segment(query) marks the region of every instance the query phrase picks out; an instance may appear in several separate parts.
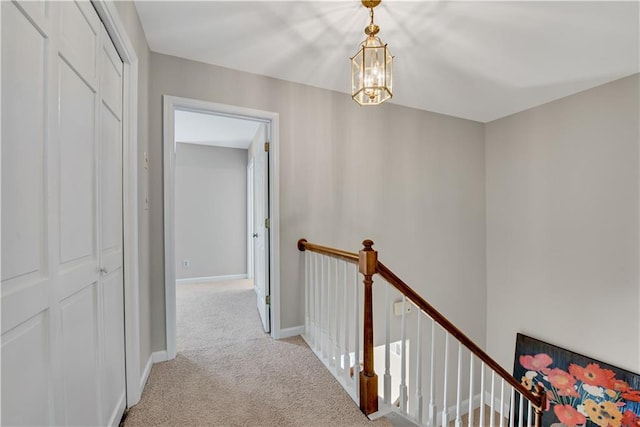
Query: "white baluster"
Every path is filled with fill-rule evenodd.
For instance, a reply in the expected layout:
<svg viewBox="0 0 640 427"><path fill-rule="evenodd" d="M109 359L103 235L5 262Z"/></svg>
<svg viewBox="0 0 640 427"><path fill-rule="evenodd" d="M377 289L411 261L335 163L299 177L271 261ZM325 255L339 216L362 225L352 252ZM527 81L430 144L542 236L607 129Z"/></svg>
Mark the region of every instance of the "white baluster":
<svg viewBox="0 0 640 427"><path fill-rule="evenodd" d="M495 406L494 385L495 377L495 373L492 369L491 376L491 388L490 399L491 397L490 406L490 426L494 426L495 416L495 411L494 406Z"/></svg>
<svg viewBox="0 0 640 427"><path fill-rule="evenodd" d="M314 348L317 352L319 349L319 338L318 340L319 332L319 308L320 304L319 291L319 270L318 266L319 260L319 254L314 254L313 261L313 269L314 285L313 283L314 291L314 304L313 327L313 338Z"/></svg>
<svg viewBox="0 0 640 427"><path fill-rule="evenodd" d="M305 320L304 333L308 340L309 338L309 333L310 319L309 320L310 312L309 304L310 298L309 291L310 293L309 268L309 258L308 253L306 250L303 254L304 258L304 278L305 300Z"/></svg>
<svg viewBox="0 0 640 427"><path fill-rule="evenodd" d="M485 372L486 370L484 362L481 362L481 367L480 390L480 407L479 422L482 426L485 422L485 392L486 394L485 385Z"/></svg>
<svg viewBox="0 0 640 427"><path fill-rule="evenodd" d="M444 359L444 384L442 416L442 426L448 426L448 415L447 400L448 378L448 361L449 355L448 357L449 339L449 333L445 331L445 350L444 354L445 358Z"/></svg>
<svg viewBox="0 0 640 427"><path fill-rule="evenodd" d="M334 295L335 297L331 304L335 307L334 312L335 313L334 320L335 331L334 342L334 361L335 375L338 376L339 374L340 362L340 355L339 342L340 336L339 332L340 328L339 317L340 319L339 303L339 288L338 284L339 282L338 275L339 277L338 270L339 261L340 260L336 259L335 264L335 284L334 288L335 292Z"/></svg>
<svg viewBox="0 0 640 427"><path fill-rule="evenodd" d="M318 283L319 301L318 324L319 325L318 330L319 333L318 338L318 352L321 358L323 358L324 348L324 333L323 329L324 321L324 290L325 288L323 279L324 261L324 256L320 256L318 262Z"/></svg>
<svg viewBox="0 0 640 427"><path fill-rule="evenodd" d="M360 291L358 266L356 265L355 269L354 292L354 296L355 330L355 352L354 375L354 381L355 393L358 400L360 396L359 384L360 362L360 339L361 335L360 320L360 307L361 291Z"/></svg>
<svg viewBox="0 0 640 427"><path fill-rule="evenodd" d="M315 253L314 260L314 325L314 348L317 354L320 348L319 337L320 306L320 290L319 281L320 277L319 268L320 255Z"/></svg>
<svg viewBox="0 0 640 427"><path fill-rule="evenodd" d="M515 390L512 386L511 390L510 405L509 411L510 409L509 416L509 427L514 427L515 409Z"/></svg>
<svg viewBox="0 0 640 427"><path fill-rule="evenodd" d="M468 416L468 427L472 427L474 420L474 361L474 357L473 353L470 353L469 378L469 393Z"/></svg>
<svg viewBox="0 0 640 427"><path fill-rule="evenodd" d="M462 357L462 345L460 341L458 341L458 353L457 370L458 368L457 375L457 384L456 407L456 414L455 427L461 427L461 421L462 423L461 414L461 390L462 386L461 381Z"/></svg>
<svg viewBox="0 0 640 427"><path fill-rule="evenodd" d="M348 264L344 261L343 282L343 308L344 330L344 346L343 361L344 373L345 385L350 383L349 369L351 365L350 361L349 352L350 347L349 342L349 326L350 328L349 319L348 294L348 279L347 281L348 273Z"/></svg>
<svg viewBox="0 0 640 427"><path fill-rule="evenodd" d="M390 291L390 284L385 283L385 359L384 386L383 397L384 403L391 406L391 385L390 362L390 324L391 314Z"/></svg>
<svg viewBox="0 0 640 427"><path fill-rule="evenodd" d="M422 380L422 321L423 315L422 311L418 309L417 312L418 319L417 328L416 353L416 410L416 417L418 424L422 425L423 413L423 403Z"/></svg>
<svg viewBox="0 0 640 427"><path fill-rule="evenodd" d="M313 304L315 304L313 282L315 278L313 276L313 253L308 251L306 256L309 261L309 268L307 276L309 280L309 336L311 348L315 347L313 336Z"/></svg>
<svg viewBox="0 0 640 427"><path fill-rule="evenodd" d="M505 418L504 413L504 385L505 387L504 379L502 379L501 382L501 389L500 408L500 417L499 426L501 427L503 426L504 418Z"/></svg>
<svg viewBox="0 0 640 427"><path fill-rule="evenodd" d="M329 327L328 329L329 317L329 303L328 299L329 295L328 290L330 281L328 272L329 266L329 257L323 257L325 262L322 263L322 279L323 284L322 288L323 292L323 307L322 316L323 320L322 331L322 355L325 360L328 360L328 339L329 339L328 335Z"/></svg>
<svg viewBox="0 0 640 427"><path fill-rule="evenodd" d="M532 405L531 401L528 401L528 407L527 426L530 427L532 426Z"/></svg>
<svg viewBox="0 0 640 427"><path fill-rule="evenodd" d="M428 426L436 426L436 418L437 408L435 402L435 343L436 339L435 332L435 321L431 318L431 339L430 362L430 386L429 409L429 419Z"/></svg>
<svg viewBox="0 0 640 427"><path fill-rule="evenodd" d="M333 335L332 322L335 321L335 301L334 297L335 289L332 271L332 258L327 257L327 320L326 324L327 344L327 357L328 367L330 371L331 365L335 363L334 356L334 344L335 338Z"/></svg>
<svg viewBox="0 0 640 427"><path fill-rule="evenodd" d="M329 370L331 365L331 355L330 353L332 349L331 341L330 324L332 315L331 314L331 264L331 258L327 256L325 258L325 266L323 271L325 296L324 297L324 305L325 309L323 313L324 325L323 331L324 335L323 348L323 355Z"/></svg>
<svg viewBox="0 0 640 427"><path fill-rule="evenodd" d="M519 427L523 427L524 411L524 400L525 400L522 394L518 392L519 396L519 416L518 425Z"/></svg>
<svg viewBox="0 0 640 427"><path fill-rule="evenodd" d="M403 294L402 301L401 332L401 372L400 395L400 409L402 413L407 413L407 404L406 365L407 362L406 351L406 298Z"/></svg>

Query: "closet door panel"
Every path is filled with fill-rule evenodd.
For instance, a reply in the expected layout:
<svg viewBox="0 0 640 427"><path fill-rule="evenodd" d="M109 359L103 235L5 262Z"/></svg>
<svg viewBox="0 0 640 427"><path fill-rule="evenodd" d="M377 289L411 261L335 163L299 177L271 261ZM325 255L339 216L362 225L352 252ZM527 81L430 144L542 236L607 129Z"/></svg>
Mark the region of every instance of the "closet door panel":
<svg viewBox="0 0 640 427"><path fill-rule="evenodd" d="M95 115L96 94L66 61L60 60L60 100L59 104L60 148L60 176L59 180L60 198L60 246L61 260L62 264L96 258L96 204Z"/></svg>
<svg viewBox="0 0 640 427"><path fill-rule="evenodd" d="M65 1L60 3L60 51L62 56L75 67L80 75L93 87L97 87L98 73L97 63L98 53L97 49L99 29L101 25L98 17L90 2Z"/></svg>
<svg viewBox="0 0 640 427"><path fill-rule="evenodd" d="M110 262L112 268L120 266L122 251L122 145L121 122L110 109L103 106L102 110L101 133L101 191L102 219L101 223L102 239L101 249L105 257L117 253L117 259Z"/></svg>
<svg viewBox="0 0 640 427"><path fill-rule="evenodd" d="M106 418L104 424L118 422L126 403L125 365L124 354L124 319L122 315L124 311L124 301L122 289L123 274L121 268L103 280L104 324L104 369L103 398Z"/></svg>
<svg viewBox="0 0 640 427"><path fill-rule="evenodd" d="M64 379L64 395L66 419L67 425L75 425L92 426L101 425L99 411L100 393L97 373L99 369L98 332L98 320L96 315L98 311L98 304L97 283L93 283L61 302L61 323L62 339L61 343L62 375Z"/></svg>
<svg viewBox="0 0 640 427"><path fill-rule="evenodd" d="M48 312L44 311L3 335L1 348L2 354L2 425L29 425L36 426L53 424L50 409L50 386L48 334L49 335Z"/></svg>
<svg viewBox="0 0 640 427"><path fill-rule="evenodd" d="M122 84L122 73L123 64L115 48L105 31L103 38L104 42L103 46L101 66L101 92L104 102L113 112L115 116L121 119L122 115L122 95L123 91Z"/></svg>
<svg viewBox="0 0 640 427"><path fill-rule="evenodd" d="M45 210L44 163L45 135L46 67L47 51L46 39L14 3L2 2L2 146L2 268L3 294L6 290L5 281L17 279L24 284L33 282L46 273ZM13 39L11 43L4 40Z"/></svg>

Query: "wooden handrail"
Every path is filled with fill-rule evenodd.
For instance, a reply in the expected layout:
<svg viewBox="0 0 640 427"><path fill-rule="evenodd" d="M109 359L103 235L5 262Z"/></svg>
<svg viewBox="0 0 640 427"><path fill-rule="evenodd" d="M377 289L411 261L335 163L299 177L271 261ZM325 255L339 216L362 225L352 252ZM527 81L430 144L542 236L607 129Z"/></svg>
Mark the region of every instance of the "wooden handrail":
<svg viewBox="0 0 640 427"><path fill-rule="evenodd" d="M298 250L303 251L308 250L325 255L336 258L341 259L354 264L359 264L359 256L358 254L345 251L315 244L309 242L305 239L300 239L297 244Z"/></svg>
<svg viewBox="0 0 640 427"><path fill-rule="evenodd" d="M377 273L450 334L471 351L474 355L506 381L523 396L532 403L535 413L535 426L541 426L542 413L546 404L546 395L542 386L538 384L534 390L529 390L525 387L437 310L381 262L377 260L377 251L372 249L373 242L369 239L363 242L364 248L357 254L337 249L310 243L305 239L299 239L297 246L300 251L307 250L343 260L359 265L359 271L364 275L364 322L363 341L364 363L363 370L360 374L361 382L360 406L363 412L368 415L377 411L377 377L373 369L373 330L372 297L371 292L373 283L372 276ZM363 381L371 386L371 390L363 389Z"/></svg>

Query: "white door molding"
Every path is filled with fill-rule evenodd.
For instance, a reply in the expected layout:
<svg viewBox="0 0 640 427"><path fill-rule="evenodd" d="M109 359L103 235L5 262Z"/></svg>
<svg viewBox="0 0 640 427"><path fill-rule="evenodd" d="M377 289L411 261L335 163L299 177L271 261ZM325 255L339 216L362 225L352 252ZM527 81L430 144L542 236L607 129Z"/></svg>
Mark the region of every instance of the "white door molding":
<svg viewBox="0 0 640 427"><path fill-rule="evenodd" d="M280 315L279 222L279 117L278 113L179 97L163 95L163 104L164 208L165 301L166 349L169 360L176 357L176 283L175 260L175 154L176 148L174 128L175 111L180 110L222 115L260 121L270 124L271 134L269 163L270 171L270 200L271 236L269 244L270 256L271 312L271 337L280 339Z"/></svg>
<svg viewBox="0 0 640 427"><path fill-rule="evenodd" d="M139 289L138 224L137 145L138 61L137 55L113 2L102 0L92 0L93 4L117 50L124 64L123 83L123 211L124 284L125 340L127 407L131 407L140 400L142 390L140 384L141 372L139 304Z"/></svg>

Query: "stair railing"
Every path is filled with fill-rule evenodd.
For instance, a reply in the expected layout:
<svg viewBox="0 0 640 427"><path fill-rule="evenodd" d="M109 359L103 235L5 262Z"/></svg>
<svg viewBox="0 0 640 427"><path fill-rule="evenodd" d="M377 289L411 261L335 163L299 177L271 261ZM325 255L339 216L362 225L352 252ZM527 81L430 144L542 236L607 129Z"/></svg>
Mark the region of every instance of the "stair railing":
<svg viewBox="0 0 640 427"><path fill-rule="evenodd" d="M378 259L371 240L365 240L358 254L319 245L300 238L297 245L299 250L307 253L304 258L305 308L305 330L303 337L315 353L369 418L374 419L393 411L421 426L479 426L540 427L546 404L545 388L530 381L516 379ZM384 339L382 345L375 346L373 277L377 273L384 281ZM377 351L384 360L383 388L379 391L374 356ZM400 327L394 329L391 320L392 306L399 318ZM457 372L450 369L452 364L457 364ZM392 343L392 334L400 339ZM478 424L473 422L479 410ZM496 380L500 397L496 396ZM392 389L395 382L397 397ZM455 404L451 406L447 403L454 400ZM363 276L361 284L359 274Z"/></svg>

